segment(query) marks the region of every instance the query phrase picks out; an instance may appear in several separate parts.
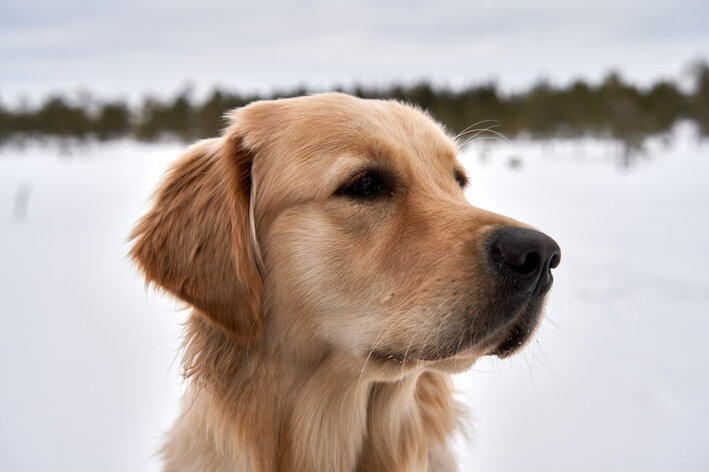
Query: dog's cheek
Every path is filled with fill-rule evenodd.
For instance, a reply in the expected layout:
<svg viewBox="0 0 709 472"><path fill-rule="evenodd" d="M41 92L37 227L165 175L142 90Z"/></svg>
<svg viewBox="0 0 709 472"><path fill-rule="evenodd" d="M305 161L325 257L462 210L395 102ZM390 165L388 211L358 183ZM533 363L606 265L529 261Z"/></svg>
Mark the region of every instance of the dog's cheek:
<svg viewBox="0 0 709 472"><path fill-rule="evenodd" d="M367 283L361 272L361 259L357 255L362 248L351 232L343 231L342 227L316 208L301 206L283 212L273 221L268 232L260 235L264 261L264 276L267 316L271 315L271 326L292 335L305 333L331 345L339 345L342 349L356 350L364 345L370 331L377 328L373 318L372 299L382 298L385 291L374 293L375 279Z"/></svg>

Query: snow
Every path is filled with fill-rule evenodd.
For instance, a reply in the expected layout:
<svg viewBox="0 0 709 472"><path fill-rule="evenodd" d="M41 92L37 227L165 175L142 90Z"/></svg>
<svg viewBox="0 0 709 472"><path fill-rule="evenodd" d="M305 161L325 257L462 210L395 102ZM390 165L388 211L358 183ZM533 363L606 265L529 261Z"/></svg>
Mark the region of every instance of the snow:
<svg viewBox="0 0 709 472"><path fill-rule="evenodd" d="M136 471L159 470L159 462L153 457L162 433L176 414L179 389L176 356L180 328L168 302L144 291L143 284L126 259L126 239L150 191L169 160L179 153L179 146L154 147L124 142L84 150L77 156L58 155L52 148L33 147L20 154L8 148L0 155L0 292L2 320L0 335L0 471ZM26 211L17 211L17 191L28 193Z"/></svg>
<svg viewBox="0 0 709 472"><path fill-rule="evenodd" d="M509 360L483 359L469 372L455 377L460 399L471 407L472 440L459 439L456 444L461 470L498 471L692 470L709 470L704 431L709 420L709 346L704 337L709 330L709 225L708 148L683 124L669 143L658 138L649 144L648 154L626 169L618 166L619 146L605 140L474 142L461 156L472 180L468 198L475 204L531 223L554 237L562 248L562 260L539 333L523 352ZM182 315L164 298L147 290L126 259L128 234L165 167L184 147L178 144L152 145L123 141L61 150L55 146L32 143L21 152L13 147L0 148L0 383L0 471L157 471L160 463L154 456L163 434L177 414L180 389L177 353Z"/></svg>
<svg viewBox="0 0 709 472"><path fill-rule="evenodd" d="M547 315L536 340L519 356L503 362L485 359L477 364L473 372L457 379L464 400L473 409L476 433L473 447L461 447L461 469L486 471L541 470L654 470L707 470L705 426L709 416L706 334L709 330L709 276L705 270L709 259L709 188L704 184L709 166L707 150L680 126L678 143L668 148L658 141L651 144L649 158L626 170L619 170L611 158L615 151L602 143L559 142L552 151L550 144L515 143L499 147L485 166L471 152L467 160L474 176L473 202L479 192L489 208L528 221L554 237L562 248L562 262L555 274L556 282L548 302ZM523 168L515 172L505 167L505 154L524 155Z"/></svg>

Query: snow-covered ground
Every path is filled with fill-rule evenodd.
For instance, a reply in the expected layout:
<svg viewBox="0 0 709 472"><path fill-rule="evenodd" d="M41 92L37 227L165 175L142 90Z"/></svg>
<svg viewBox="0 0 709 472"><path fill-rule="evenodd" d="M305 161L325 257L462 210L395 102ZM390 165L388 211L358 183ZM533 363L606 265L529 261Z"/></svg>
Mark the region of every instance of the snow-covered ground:
<svg viewBox="0 0 709 472"><path fill-rule="evenodd" d="M535 225L558 240L563 254L541 332L524 352L508 361L484 359L470 372L456 377L461 399L472 408L472 442L458 442L461 471L626 471L709 470L706 425L709 421L709 214L709 145L700 143L686 125L677 129L674 143L652 142L647 156L628 169L619 169L614 158L621 151L612 143L598 140L474 143L461 156L472 177L469 197L473 203ZM0 152L0 471L157 471L160 463L152 456L177 410L179 390L177 350L181 315L165 299L144 290L142 281L126 260L126 237L167 163L178 155L183 146L118 142L72 151L74 155L33 144L22 153L8 146Z"/></svg>

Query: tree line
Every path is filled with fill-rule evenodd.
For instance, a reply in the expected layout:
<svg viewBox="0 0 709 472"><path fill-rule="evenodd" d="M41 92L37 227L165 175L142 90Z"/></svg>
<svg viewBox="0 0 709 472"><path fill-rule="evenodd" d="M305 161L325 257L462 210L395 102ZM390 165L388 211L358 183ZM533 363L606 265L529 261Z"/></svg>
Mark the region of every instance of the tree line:
<svg viewBox="0 0 709 472"><path fill-rule="evenodd" d="M492 128L510 138L523 133L534 138L593 136L612 137L625 143L628 149L639 149L647 136L667 132L678 119L690 119L697 123L703 136L709 135L709 64L697 61L691 68L692 88L684 91L672 80L660 80L647 87L637 87L627 82L617 73L609 73L599 84L590 84L580 80L559 88L542 80L523 92L504 94L495 83L486 83L455 90L439 87L423 82L411 86L369 87L361 86L338 90L365 98L397 99L415 104L429 112L456 135L479 122L478 128ZM5 107L0 101L0 144L19 138L36 137L62 137L107 140L127 137L148 141L177 138L186 142L217 135L224 125L223 116L226 111L259 99L271 99L300 95L310 92L305 89L262 95L247 95L216 89L202 101L192 100L190 90L185 90L172 99L145 98L140 105L132 107L125 101L99 101L89 98L78 104L62 95L50 96L38 107Z"/></svg>

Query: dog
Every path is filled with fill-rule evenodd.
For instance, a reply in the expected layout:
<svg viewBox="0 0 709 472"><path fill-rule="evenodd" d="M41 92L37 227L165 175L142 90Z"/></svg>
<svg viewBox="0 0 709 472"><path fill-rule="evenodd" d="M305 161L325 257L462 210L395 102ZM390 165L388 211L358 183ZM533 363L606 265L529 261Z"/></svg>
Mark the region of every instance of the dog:
<svg viewBox="0 0 709 472"><path fill-rule="evenodd" d="M559 246L548 236L510 218L471 206L463 194L468 178L458 162L455 140L423 111L395 101L365 100L340 93L250 103L227 114L228 124L220 137L199 141L169 170L154 196L152 208L139 221L132 234L131 256L149 282L184 302L193 309L185 325L183 368L187 383L182 410L161 451L166 471L448 471L457 469L447 441L459 425L461 408L453 398L450 375L470 368L481 355L509 356L525 345L536 329L560 254Z"/></svg>

